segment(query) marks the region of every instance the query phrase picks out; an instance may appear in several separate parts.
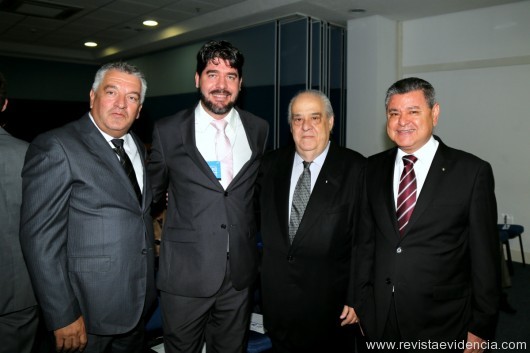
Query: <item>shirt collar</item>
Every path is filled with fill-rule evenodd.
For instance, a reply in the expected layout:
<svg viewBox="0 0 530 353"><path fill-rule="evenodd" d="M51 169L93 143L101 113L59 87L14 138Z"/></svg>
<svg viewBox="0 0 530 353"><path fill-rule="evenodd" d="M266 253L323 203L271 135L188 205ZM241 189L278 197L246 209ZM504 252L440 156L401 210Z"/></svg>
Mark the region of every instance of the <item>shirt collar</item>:
<svg viewBox="0 0 530 353"><path fill-rule="evenodd" d="M195 127L197 131L205 131L210 126L212 121L215 120L204 108L200 101L195 110ZM223 119L227 121L227 128L235 130L235 110L233 107L230 111Z"/></svg>
<svg viewBox="0 0 530 353"><path fill-rule="evenodd" d="M412 154L419 159L417 163L425 163L429 162L433 159L439 144L439 142L431 135L430 139L419 149ZM396 164L401 163L402 157L409 154L405 152L398 148L396 159Z"/></svg>
<svg viewBox="0 0 530 353"><path fill-rule="evenodd" d="M330 142L329 140L328 143L325 148L320 155L315 158L312 162L312 164L318 165L320 168L323 165L329 150ZM301 156L297 153L295 153L295 157L294 161L295 165L302 164L303 160Z"/></svg>
<svg viewBox="0 0 530 353"><path fill-rule="evenodd" d="M95 126L100 132L103 136L107 142L111 143L111 140L116 138L112 136L111 136L100 129L98 125L96 124L94 119L90 112L89 111L89 116L92 122ZM123 135L125 136L118 137L122 139L124 139L127 143L127 138L128 134Z"/></svg>

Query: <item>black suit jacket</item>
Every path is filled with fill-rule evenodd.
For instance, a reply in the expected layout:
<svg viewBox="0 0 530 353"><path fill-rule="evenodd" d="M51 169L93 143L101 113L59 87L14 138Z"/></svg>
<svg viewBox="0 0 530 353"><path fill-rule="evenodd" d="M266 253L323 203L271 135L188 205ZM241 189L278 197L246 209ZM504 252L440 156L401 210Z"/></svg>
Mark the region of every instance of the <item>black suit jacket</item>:
<svg viewBox="0 0 530 353"><path fill-rule="evenodd" d="M88 334L113 335L127 332L135 328L148 307L156 300L156 289L154 285L154 261L152 219L150 215L151 193L147 175L144 171L143 201L140 206L133 188L114 151L91 120L87 114L78 120L40 135L32 142L27 152L23 172L23 200L21 210L21 243L28 268L47 326L51 330L64 327L83 315ZM131 134L135 141L143 164L146 156L145 148L135 135Z"/></svg>
<svg viewBox="0 0 530 353"><path fill-rule="evenodd" d="M439 145L404 236L400 237L398 232L393 190L393 172L397 149L393 148L369 158L367 168L361 227L358 249L359 255L358 269L359 291L357 306L361 321L370 337L377 340L381 337L389 310L393 289L399 327L404 341L428 340L448 342L465 339L468 331L484 339L492 339L495 330L500 292L499 242L497 227L497 209L494 191L494 179L490 164L468 153L448 147L437 137Z"/></svg>
<svg viewBox="0 0 530 353"><path fill-rule="evenodd" d="M229 239L231 278L234 287L239 290L248 287L254 281L257 268L257 256L256 225L253 208L253 197L255 180L268 135L268 122L248 112L237 109L240 117L252 152L250 158L234 178L225 191L196 147L195 136L195 107L157 121L154 127L152 149L148 168L150 173L155 201L165 199L168 190L169 200L163 232L158 277L158 286L161 290L174 294L191 297L209 297L215 294L220 287L225 276L227 260L227 243Z"/></svg>
<svg viewBox="0 0 530 353"><path fill-rule="evenodd" d="M344 305L353 306L352 279L352 255L356 223L359 206L361 177L365 159L358 153L339 146L332 142L312 192L302 220L292 245L289 244L288 228L289 220L289 192L295 149L291 146L267 154L263 159L261 171L258 180L258 187L261 217L261 233L263 241L263 258L261 270L264 320L266 328L273 337L286 341L294 347L303 348L307 351L326 351L335 345L340 346L340 315Z"/></svg>

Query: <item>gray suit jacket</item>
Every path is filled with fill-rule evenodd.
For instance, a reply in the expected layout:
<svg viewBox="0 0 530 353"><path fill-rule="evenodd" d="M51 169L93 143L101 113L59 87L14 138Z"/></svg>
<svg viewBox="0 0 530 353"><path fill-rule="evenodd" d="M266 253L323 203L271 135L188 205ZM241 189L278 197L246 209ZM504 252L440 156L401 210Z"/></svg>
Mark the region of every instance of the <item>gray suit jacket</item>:
<svg viewBox="0 0 530 353"><path fill-rule="evenodd" d="M2 286L0 293L0 315L6 314L17 311L36 305L36 302L27 270L20 247L19 232L20 207L22 196L22 183L21 172L28 143L15 138L0 127L0 245L0 282Z"/></svg>
<svg viewBox="0 0 530 353"><path fill-rule="evenodd" d="M154 262L152 220L150 214L151 192L145 172L144 179L143 205L139 204L131 184L112 149L87 115L81 119L38 136L29 147L23 171L23 202L21 210L21 243L39 302L42 308L47 326L52 330L66 326L83 314L88 332L92 334L111 335L127 332L136 326L145 310L157 296L154 287ZM145 148L133 134L141 155L145 156Z"/></svg>
<svg viewBox="0 0 530 353"><path fill-rule="evenodd" d="M208 297L214 295L221 285L225 274L227 259L227 242L230 237L230 257L231 279L234 287L239 290L247 287L254 281L257 268L257 249L255 216L253 210L253 193L260 160L265 147L268 130L268 122L244 111L238 109L252 153L250 159L235 177L225 192L195 145L194 107L161 120L155 125L149 170L152 182L155 200L164 199L169 186L169 203L163 232L158 279L158 289L179 295L194 297Z"/></svg>

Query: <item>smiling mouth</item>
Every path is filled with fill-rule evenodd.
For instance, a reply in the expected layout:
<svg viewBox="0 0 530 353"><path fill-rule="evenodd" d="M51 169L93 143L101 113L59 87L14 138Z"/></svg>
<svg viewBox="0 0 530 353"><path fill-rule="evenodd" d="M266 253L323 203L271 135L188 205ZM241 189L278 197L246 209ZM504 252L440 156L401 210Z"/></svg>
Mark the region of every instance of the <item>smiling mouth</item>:
<svg viewBox="0 0 530 353"><path fill-rule="evenodd" d="M409 129L405 130L397 130L397 133L401 134L410 133L414 132L416 130L414 129Z"/></svg>
<svg viewBox="0 0 530 353"><path fill-rule="evenodd" d="M223 99L229 97L231 95L230 92L226 91L222 91L216 90L218 91L212 91L210 94L215 97Z"/></svg>

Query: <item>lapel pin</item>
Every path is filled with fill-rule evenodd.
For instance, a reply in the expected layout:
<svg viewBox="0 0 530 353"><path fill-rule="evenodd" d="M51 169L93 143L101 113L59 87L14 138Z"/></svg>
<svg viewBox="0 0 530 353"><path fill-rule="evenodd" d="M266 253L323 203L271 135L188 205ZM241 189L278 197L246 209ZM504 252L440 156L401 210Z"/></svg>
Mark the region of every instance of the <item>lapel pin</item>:
<svg viewBox="0 0 530 353"><path fill-rule="evenodd" d="M442 167L442 171L445 171L445 169L446 168Z"/></svg>
<svg viewBox="0 0 530 353"><path fill-rule="evenodd" d="M326 185L328 182L328 180L325 180Z"/></svg>

